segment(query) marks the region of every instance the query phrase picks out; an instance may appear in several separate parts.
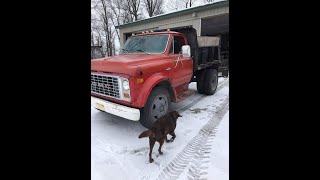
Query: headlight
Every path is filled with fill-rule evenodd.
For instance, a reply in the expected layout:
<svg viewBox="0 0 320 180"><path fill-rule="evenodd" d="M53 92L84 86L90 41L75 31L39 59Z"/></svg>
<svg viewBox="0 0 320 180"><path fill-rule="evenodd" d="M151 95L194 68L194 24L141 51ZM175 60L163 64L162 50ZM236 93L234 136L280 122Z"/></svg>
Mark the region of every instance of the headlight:
<svg viewBox="0 0 320 180"><path fill-rule="evenodd" d="M130 83L126 80L123 80L122 85L123 89L127 91L130 89L129 84Z"/></svg>

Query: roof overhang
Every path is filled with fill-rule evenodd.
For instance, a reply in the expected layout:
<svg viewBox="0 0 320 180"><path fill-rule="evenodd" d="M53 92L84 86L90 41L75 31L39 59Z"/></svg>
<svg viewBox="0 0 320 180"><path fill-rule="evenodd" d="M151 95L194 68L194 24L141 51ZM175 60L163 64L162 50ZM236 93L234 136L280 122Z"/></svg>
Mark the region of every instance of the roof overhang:
<svg viewBox="0 0 320 180"><path fill-rule="evenodd" d="M175 16L179 16L199 11L202 11L211 9L216 8L229 6L229 1L227 0L226 1L222 1L214 3L211 3L200 6L198 6L174 12L160 15L151 17L146 19L133 22L124 24L116 26L114 27L118 29L126 27L135 26L145 23L153 21L158 20L169 18Z"/></svg>

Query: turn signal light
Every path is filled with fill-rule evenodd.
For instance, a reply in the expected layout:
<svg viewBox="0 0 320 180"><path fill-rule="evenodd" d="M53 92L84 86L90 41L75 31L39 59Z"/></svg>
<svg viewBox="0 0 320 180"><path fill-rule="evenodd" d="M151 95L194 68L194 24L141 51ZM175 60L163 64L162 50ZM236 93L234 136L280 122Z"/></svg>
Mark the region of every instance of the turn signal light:
<svg viewBox="0 0 320 180"><path fill-rule="evenodd" d="M137 81L137 83L143 83L144 81L144 79L142 78L138 78Z"/></svg>
<svg viewBox="0 0 320 180"><path fill-rule="evenodd" d="M130 97L129 93L123 93L123 96L126 98L130 98Z"/></svg>

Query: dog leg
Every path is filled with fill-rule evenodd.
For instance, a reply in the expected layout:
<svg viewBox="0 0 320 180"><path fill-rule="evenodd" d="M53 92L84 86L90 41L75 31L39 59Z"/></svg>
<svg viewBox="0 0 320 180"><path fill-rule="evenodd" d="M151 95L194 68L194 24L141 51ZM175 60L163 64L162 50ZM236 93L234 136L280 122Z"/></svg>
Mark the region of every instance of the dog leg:
<svg viewBox="0 0 320 180"><path fill-rule="evenodd" d="M150 138L149 139L150 150L149 155L149 161L151 164L154 160L152 157L152 152L155 142L155 140Z"/></svg>
<svg viewBox="0 0 320 180"><path fill-rule="evenodd" d="M164 139L162 139L159 143L160 145L158 150L160 155L164 154L163 153L161 150L161 148L164 142Z"/></svg>
<svg viewBox="0 0 320 180"><path fill-rule="evenodd" d="M176 137L175 133L173 132L169 134L173 137L169 140L172 142L173 142Z"/></svg>
<svg viewBox="0 0 320 180"><path fill-rule="evenodd" d="M170 142L167 137L167 135L165 135L165 139L167 143Z"/></svg>

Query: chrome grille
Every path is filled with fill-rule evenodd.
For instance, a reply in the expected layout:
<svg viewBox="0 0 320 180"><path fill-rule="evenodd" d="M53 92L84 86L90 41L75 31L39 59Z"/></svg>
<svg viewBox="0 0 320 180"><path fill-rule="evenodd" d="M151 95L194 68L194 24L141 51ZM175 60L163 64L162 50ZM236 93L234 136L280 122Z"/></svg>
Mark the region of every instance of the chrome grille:
<svg viewBox="0 0 320 180"><path fill-rule="evenodd" d="M105 96L115 98L120 98L119 87L118 78L113 76L97 74L91 74L91 92L94 93Z"/></svg>

